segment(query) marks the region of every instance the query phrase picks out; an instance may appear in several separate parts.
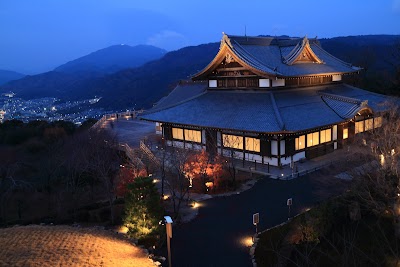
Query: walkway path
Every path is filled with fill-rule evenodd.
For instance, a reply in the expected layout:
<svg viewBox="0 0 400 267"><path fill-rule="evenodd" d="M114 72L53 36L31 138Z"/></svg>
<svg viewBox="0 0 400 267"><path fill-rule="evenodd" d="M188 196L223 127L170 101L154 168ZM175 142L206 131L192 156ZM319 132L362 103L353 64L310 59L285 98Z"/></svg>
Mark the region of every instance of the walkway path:
<svg viewBox="0 0 400 267"><path fill-rule="evenodd" d="M248 244L246 243L254 233L254 227L252 223L252 214L259 212L260 216L259 231L263 230L281 223L287 220L288 214L286 203L287 198L293 198L292 216L317 203L337 188L331 183L323 183L317 173L300 177L296 179L286 180L291 174L291 170L288 166L282 169L274 167L270 169L282 180L264 178L249 190L236 195L225 197L219 197L202 201L199 208L197 217L190 222L180 225L174 225L172 243L172 266L187 266L251 266ZM154 124L135 120L120 120L114 122L111 128L115 131L121 142L127 142L131 147L138 146L139 140L146 136L150 136L154 131ZM346 155L345 150L340 150L314 161L301 162L302 168L311 170L328 163L333 159L342 157ZM161 248L155 254L166 256L165 248ZM339 183L343 182L338 179L333 182ZM285 176L279 175L283 172Z"/></svg>
<svg viewBox="0 0 400 267"><path fill-rule="evenodd" d="M246 240L249 240L254 233L254 227L252 223L252 214L259 212L260 216L259 230L266 229L283 222L288 219L288 210L286 204L286 199L293 197L292 216L315 204L327 196L320 192L332 192L332 184L323 184L319 179L311 178L310 175L287 181L268 179L262 179L251 189L240 194L227 197L219 197L204 201L200 203L199 213L196 219L188 223L173 227L172 250L172 266L252 266L249 254L249 249L246 245ZM156 253L166 256L165 249Z"/></svg>

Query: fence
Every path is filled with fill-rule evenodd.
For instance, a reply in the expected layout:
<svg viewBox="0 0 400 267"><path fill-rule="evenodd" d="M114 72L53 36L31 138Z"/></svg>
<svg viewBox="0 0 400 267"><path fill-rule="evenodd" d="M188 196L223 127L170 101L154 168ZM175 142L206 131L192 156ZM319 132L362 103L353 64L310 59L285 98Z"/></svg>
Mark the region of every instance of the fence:
<svg viewBox="0 0 400 267"><path fill-rule="evenodd" d="M91 127L95 129L97 128L101 128L107 120L113 120L121 118L129 118L133 119L137 117L137 115L143 112L143 110L135 111L134 109L133 111L129 111L116 113L112 113L103 115L102 118L97 121L97 122Z"/></svg>

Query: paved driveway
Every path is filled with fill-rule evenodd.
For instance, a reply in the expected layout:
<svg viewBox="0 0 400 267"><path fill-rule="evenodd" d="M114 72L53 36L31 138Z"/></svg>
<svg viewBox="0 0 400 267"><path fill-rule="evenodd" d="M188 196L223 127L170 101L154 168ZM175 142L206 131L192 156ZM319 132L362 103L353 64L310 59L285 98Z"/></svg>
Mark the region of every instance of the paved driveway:
<svg viewBox="0 0 400 267"><path fill-rule="evenodd" d="M275 180L266 178L259 181L253 188L238 195L226 197L220 197L204 201L199 209L198 217L191 222L174 227L171 243L172 251L172 266L252 266L249 256L249 248L243 244L243 239L254 234L254 227L252 223L252 213L260 212L260 219L259 230L263 230L286 221L288 216L288 210L286 204L286 199L293 197L292 215L297 214L302 210L313 205L325 197L320 193L332 191L332 184L321 183L316 179L311 178L312 174L297 179L286 181ZM165 248L157 253L166 256ZM167 266L167 261L163 264Z"/></svg>

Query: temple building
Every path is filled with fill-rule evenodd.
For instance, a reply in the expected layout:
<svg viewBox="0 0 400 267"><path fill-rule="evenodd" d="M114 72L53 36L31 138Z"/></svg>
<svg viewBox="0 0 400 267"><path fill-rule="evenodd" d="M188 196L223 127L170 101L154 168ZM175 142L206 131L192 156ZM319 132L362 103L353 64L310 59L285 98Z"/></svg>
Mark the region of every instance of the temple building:
<svg viewBox="0 0 400 267"><path fill-rule="evenodd" d="M381 113L385 108L380 104L386 101L387 97L345 84L342 80L345 75L357 75L360 69L333 56L323 49L317 39L298 38L232 36L223 34L218 54L204 69L192 77L192 82L181 82L170 94L141 116L144 120L156 122L158 130L163 136L167 145L198 150L205 149L211 153L231 155L244 160L277 166L281 166L295 162L305 158L313 158L326 154L343 147L347 139L355 135L381 126L382 122Z"/></svg>

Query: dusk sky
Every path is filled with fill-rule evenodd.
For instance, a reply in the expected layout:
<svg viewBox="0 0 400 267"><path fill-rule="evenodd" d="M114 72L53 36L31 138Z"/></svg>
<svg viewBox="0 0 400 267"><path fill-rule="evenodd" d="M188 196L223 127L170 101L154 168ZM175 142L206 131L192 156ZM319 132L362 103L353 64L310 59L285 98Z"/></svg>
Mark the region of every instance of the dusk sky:
<svg viewBox="0 0 400 267"><path fill-rule="evenodd" d="M149 44L171 51L185 46L220 41L222 31L229 34L244 35L246 26L248 35L274 35L307 36L319 38L354 35L377 34L400 34L400 0L366 0L360 1L338 0L333 1L317 0L306 0L302 1L286 0L273 1L269 0L255 0L251 1L235 0L226 1L208 0L181 1L173 0L145 1L119 0L0 0L0 69L12 70L28 74L34 74L50 70L64 63L110 45L121 44L135 45L140 44Z"/></svg>

